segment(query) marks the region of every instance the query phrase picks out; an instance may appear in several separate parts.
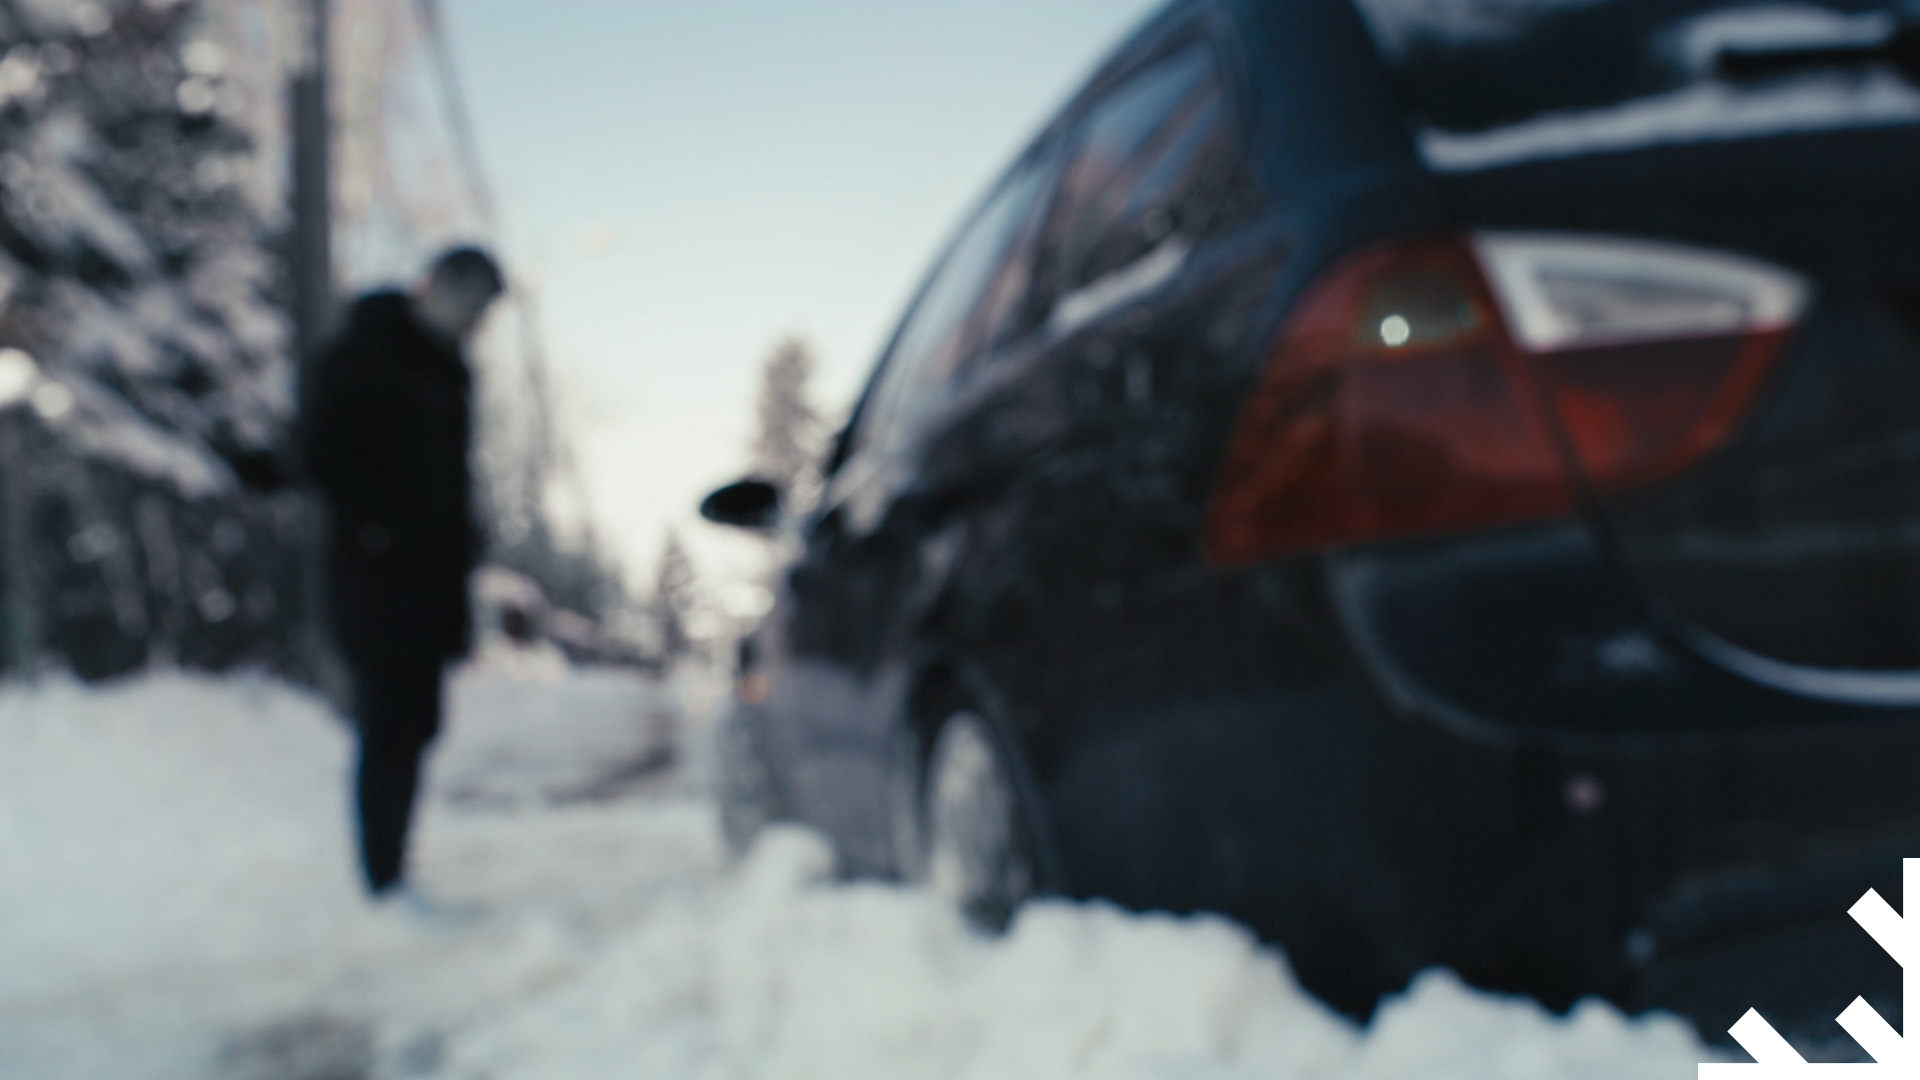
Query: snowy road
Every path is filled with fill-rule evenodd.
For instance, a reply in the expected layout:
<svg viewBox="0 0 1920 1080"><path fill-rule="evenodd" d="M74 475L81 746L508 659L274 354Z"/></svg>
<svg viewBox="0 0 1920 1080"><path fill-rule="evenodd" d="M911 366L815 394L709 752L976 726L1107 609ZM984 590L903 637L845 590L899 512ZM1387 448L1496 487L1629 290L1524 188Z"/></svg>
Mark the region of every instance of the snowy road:
<svg viewBox="0 0 1920 1080"><path fill-rule="evenodd" d="M1428 974L1363 1032L1297 991L1280 957L1225 921L1125 914L1102 905L1031 904L1004 939L980 938L925 894L890 887L829 883L830 856L811 835L780 831L740 867L727 864L703 790L702 731L714 704L696 679L661 687L623 674L522 671L497 664L457 679L415 849L416 878L453 916L430 929L367 908L355 891L344 797L349 741L317 701L266 680L157 675L100 690L59 683L0 695L0 1079L371 1080L378 1078L1022 1078L1690 1077L1704 1053L1685 1026L1664 1018L1630 1022L1598 1004L1555 1019L1527 1003L1468 992L1443 973Z"/></svg>

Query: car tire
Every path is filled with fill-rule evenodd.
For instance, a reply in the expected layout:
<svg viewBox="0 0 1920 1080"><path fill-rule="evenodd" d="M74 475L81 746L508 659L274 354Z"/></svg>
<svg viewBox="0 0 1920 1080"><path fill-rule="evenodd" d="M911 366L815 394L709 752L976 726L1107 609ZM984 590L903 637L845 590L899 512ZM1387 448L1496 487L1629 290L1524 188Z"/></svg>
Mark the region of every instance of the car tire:
<svg viewBox="0 0 1920 1080"><path fill-rule="evenodd" d="M934 892L952 901L971 920L990 929L1003 928L1019 904L1037 891L1038 861L1012 758L997 731L979 714L962 710L951 714L935 732L921 782L921 876Z"/></svg>
<svg viewBox="0 0 1920 1080"><path fill-rule="evenodd" d="M744 854L767 826L788 817L788 811L754 717L742 708L727 713L716 734L716 792L722 835L730 851L737 855Z"/></svg>

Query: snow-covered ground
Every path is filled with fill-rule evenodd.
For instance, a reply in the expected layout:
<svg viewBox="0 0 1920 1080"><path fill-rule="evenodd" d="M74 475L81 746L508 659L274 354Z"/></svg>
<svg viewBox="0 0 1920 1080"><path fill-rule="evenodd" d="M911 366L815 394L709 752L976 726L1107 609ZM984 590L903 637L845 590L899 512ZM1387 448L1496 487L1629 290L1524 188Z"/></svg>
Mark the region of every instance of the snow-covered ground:
<svg viewBox="0 0 1920 1080"><path fill-rule="evenodd" d="M1707 1053L1678 1020L1628 1020L1597 1003L1556 1019L1527 1002L1470 992L1445 973L1427 974L1362 1031L1299 991L1280 956L1225 920L1128 914L1103 904L1030 904L1003 938L981 937L929 896L894 886L833 883L825 845L800 830L777 830L740 866L726 859L704 791L701 736L714 699L698 679L658 686L633 676L496 662L458 677L415 845L416 879L448 914L433 926L367 908L356 892L345 799L347 734L317 700L265 679L156 675L96 689L59 681L0 692L0 1077L40 1080L372 1080L376 1078L994 1078L1688 1078Z"/></svg>

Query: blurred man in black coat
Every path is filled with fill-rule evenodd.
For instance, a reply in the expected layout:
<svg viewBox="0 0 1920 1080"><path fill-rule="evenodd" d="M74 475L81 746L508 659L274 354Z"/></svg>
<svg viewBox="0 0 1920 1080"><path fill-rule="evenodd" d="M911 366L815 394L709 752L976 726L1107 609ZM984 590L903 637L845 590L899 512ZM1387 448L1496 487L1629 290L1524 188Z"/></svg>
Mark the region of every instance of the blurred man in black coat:
<svg viewBox="0 0 1920 1080"><path fill-rule="evenodd" d="M477 248L459 248L440 257L412 293L375 292L357 301L345 331L318 357L303 398L302 450L306 469L328 506L331 526L326 559L331 628L354 676L360 747L356 791L365 882L372 896L418 899L404 888L403 869L406 840L423 754L440 726L443 669L470 648L469 578L482 552L473 512L470 464L472 379L462 348L505 285L495 261Z"/></svg>

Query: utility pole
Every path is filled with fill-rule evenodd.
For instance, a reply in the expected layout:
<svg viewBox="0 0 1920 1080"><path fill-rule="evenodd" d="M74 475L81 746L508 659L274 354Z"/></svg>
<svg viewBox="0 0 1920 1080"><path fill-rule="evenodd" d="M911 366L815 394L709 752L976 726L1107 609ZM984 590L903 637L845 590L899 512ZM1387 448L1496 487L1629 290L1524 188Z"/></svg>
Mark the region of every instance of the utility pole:
<svg viewBox="0 0 1920 1080"><path fill-rule="evenodd" d="M0 409L0 544L5 554L4 604L0 606L0 643L4 648L4 671L13 677L32 680L37 666L36 647L37 631L32 596L29 497L26 485L25 434L21 408Z"/></svg>
<svg viewBox="0 0 1920 1080"><path fill-rule="evenodd" d="M335 300L332 261L331 121L329 104L330 0L304 0L307 50L290 83L292 143L292 242L291 249L295 342L303 375L328 326Z"/></svg>
<svg viewBox="0 0 1920 1080"><path fill-rule="evenodd" d="M300 0L307 48L290 81L292 238L289 252L293 302L292 320L301 395L304 400L313 377L315 360L333 319L336 299L332 257L332 124L329 87L331 0ZM333 646L327 625L324 556L329 525L323 502L311 491L306 493L307 532L299 570L299 623L295 638L316 688L343 710L349 698L349 678Z"/></svg>
<svg viewBox="0 0 1920 1080"><path fill-rule="evenodd" d="M16 348L0 349L0 670L17 679L32 680L36 672L38 630L33 594L31 532L31 495L27 482L25 413L37 386L42 384L37 365L30 355Z"/></svg>

